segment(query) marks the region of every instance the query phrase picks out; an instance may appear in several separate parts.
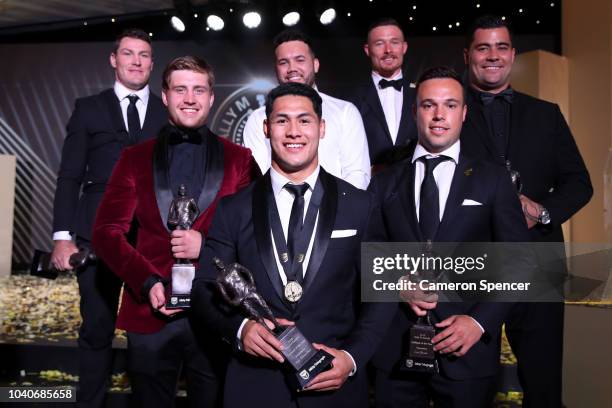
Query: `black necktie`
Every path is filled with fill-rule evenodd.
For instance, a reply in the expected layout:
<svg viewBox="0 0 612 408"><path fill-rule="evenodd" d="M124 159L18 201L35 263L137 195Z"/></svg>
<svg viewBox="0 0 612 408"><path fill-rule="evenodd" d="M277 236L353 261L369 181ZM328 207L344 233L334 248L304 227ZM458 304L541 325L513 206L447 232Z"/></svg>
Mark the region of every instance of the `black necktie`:
<svg viewBox="0 0 612 408"><path fill-rule="evenodd" d="M290 184L289 183L284 186L294 197L293 204L291 210L287 238L287 244L290 260L293 260L294 252L303 224L304 212L304 203L305 205L304 195L310 186L306 183L298 185Z"/></svg>
<svg viewBox="0 0 612 408"><path fill-rule="evenodd" d="M390 87L390 86L394 88L398 91L401 91L403 83L403 79L391 80L387 80L383 78L378 83L381 89L384 89Z"/></svg>
<svg viewBox="0 0 612 408"><path fill-rule="evenodd" d="M425 157L418 158L425 164L425 174L421 186L420 193L419 216L419 224L424 241L433 240L437 231L440 222L439 205L439 193L436 182L434 178L433 172L437 165L444 161L451 160L446 156L438 156L440 157L428 159Z"/></svg>
<svg viewBox="0 0 612 408"><path fill-rule="evenodd" d="M141 128L139 115L136 107L136 103L139 99L138 95L133 94L126 96L129 100L129 104L127 110L128 134L129 134L130 144L134 144L137 143L140 137Z"/></svg>
<svg viewBox="0 0 612 408"><path fill-rule="evenodd" d="M508 88L496 94L491 93L487 92L480 92L480 98L484 106L491 104L496 98L504 99L507 103L512 103L513 95L513 88Z"/></svg>

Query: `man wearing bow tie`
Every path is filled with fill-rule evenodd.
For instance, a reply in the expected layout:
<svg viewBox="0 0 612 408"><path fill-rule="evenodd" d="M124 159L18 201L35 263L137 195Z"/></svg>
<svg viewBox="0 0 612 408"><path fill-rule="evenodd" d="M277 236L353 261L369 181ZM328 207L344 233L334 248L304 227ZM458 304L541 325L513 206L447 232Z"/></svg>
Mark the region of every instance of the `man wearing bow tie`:
<svg viewBox="0 0 612 408"><path fill-rule="evenodd" d="M218 351L213 344L204 349L196 338L187 313L180 309L166 309L166 301L172 289L169 283L172 267L176 260L197 260L219 198L233 193L249 183L255 165L249 151L213 134L205 124L214 99L213 89L214 77L211 67L198 57L186 56L171 61L163 73L162 97L171 121L158 134L156 139L125 149L111 177L97 215L93 233L93 245L97 254L124 283L125 289L116 326L128 332L128 367L136 407L168 407L173 405L180 369L186 373L188 397L194 406L214 406L218 387L216 375ZM196 202L199 213L189 230L170 230L168 220L170 207L182 193ZM125 235L133 221L137 226L137 240L135 248L127 242Z"/></svg>
<svg viewBox="0 0 612 408"><path fill-rule="evenodd" d="M115 43L115 48L110 55L110 62L115 74L115 83L113 87L98 94L78 99L68 124L58 176L54 204L54 248L51 256L53 264L60 270L72 269L68 259L81 248L89 248L92 228L96 212L112 170L123 148L141 142L155 135L167 121L167 113L160 98L150 92L148 83L153 64L151 41L148 34L139 29L129 29L120 34ZM78 407L103 407L112 364L112 344L121 282L108 269L104 262L98 261L88 265L77 272L77 280L79 285L81 322L78 341L79 381L77 396Z"/></svg>
<svg viewBox="0 0 612 408"><path fill-rule="evenodd" d="M396 20L389 18L385 18L376 21L369 27L367 41L364 47L365 54L370 58L372 69L371 77L358 88L352 101L357 107L361 113L366 131L371 161L373 165L380 165L393 161L392 156L396 146L401 146L416 138L416 128L410 110L414 102L414 91L402 71L403 60L408 48L402 29Z"/></svg>
<svg viewBox="0 0 612 408"><path fill-rule="evenodd" d="M564 242L561 225L590 200L592 191L589 175L570 130L558 106L513 90L510 85L510 76L515 56L511 33L505 22L498 17L485 16L476 20L468 33L464 54L469 84L467 94L468 114L461 138L462 147L475 157L488 158L519 173L522 186L519 195L532 242ZM558 303L519 304L512 312L506 327L509 340L518 361L519 379L524 391L523 407L561 408L561 386L563 323L563 303Z"/></svg>

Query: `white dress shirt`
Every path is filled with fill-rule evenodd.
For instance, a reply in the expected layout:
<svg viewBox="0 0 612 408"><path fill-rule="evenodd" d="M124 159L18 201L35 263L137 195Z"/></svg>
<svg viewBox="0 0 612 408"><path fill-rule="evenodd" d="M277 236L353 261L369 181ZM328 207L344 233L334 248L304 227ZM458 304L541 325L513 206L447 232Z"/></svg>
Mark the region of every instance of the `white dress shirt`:
<svg viewBox="0 0 612 408"><path fill-rule="evenodd" d="M319 142L318 156L320 165L329 173L350 183L359 189L366 189L369 183L371 175L371 167L368 146L365 131L360 113L352 103L329 96L317 90L322 99L322 117L325 121L325 136ZM263 174L269 169L271 164L271 150L269 139L264 136L263 123L266 117L264 105L251 113L245 125L243 133L244 146L250 149Z"/></svg>
<svg viewBox="0 0 612 408"><path fill-rule="evenodd" d="M272 188L275 200L277 206L285 240L287 239L291 210L295 196L283 187L291 181L273 169L275 168L270 168L270 173ZM309 186L308 190L304 193L304 218L306 216L314 188L318 178L320 170L320 165L315 170L305 181ZM310 239L307 251L304 258L302 272L305 277L316 233L318 221L318 212L317 214L312 235ZM270 237L277 269L282 280L283 286L287 284L287 278L278 255L272 232L270 232ZM244 319L239 328L237 333L237 337L239 341L239 348L241 348L241 336L244 325L247 323L248 319ZM356 372L356 364L352 356L347 352L342 350L349 356L353 363L353 370L351 376Z"/></svg>
<svg viewBox="0 0 612 408"><path fill-rule="evenodd" d="M402 111L404 86L399 92L391 86L383 89L379 86L379 82L383 77L376 72L372 70L372 77L379 99L381 103L386 122L394 145L396 143ZM395 75L391 78L384 78L389 80L396 80L404 78L400 69L400 72Z"/></svg>
<svg viewBox="0 0 612 408"><path fill-rule="evenodd" d="M435 158L441 156L446 156L452 159L440 163L433 169L433 174L439 193L439 203L440 207L439 212L441 221L443 216L445 207L447 201L456 167L459 163L460 145L460 141L458 141L447 149L437 154L430 154L419 142L417 145L413 154L412 163L416 162L415 173L415 183L414 187L416 215L419 220L420 193L421 185L425 175L425 164L418 159L422 157L431 158ZM478 326L483 334L485 330L482 325L475 319L469 315Z"/></svg>
<svg viewBox="0 0 612 408"><path fill-rule="evenodd" d="M129 103L128 95L135 94L139 97L136 103L136 107L138 111L141 128L143 127L150 91L148 85L137 91L130 90L118 81L115 81L114 88L114 92L120 102L121 109L126 131L128 128L127 110ZM53 233L53 240L71 240L72 238L70 231L57 231Z"/></svg>
<svg viewBox="0 0 612 408"><path fill-rule="evenodd" d="M129 105L129 101L128 96L134 94L138 96L139 98L136 103L136 107L139 115L140 124L142 129L144 122L150 91L148 85L137 91L131 90L127 88L117 80L114 85L114 92L119 100L126 130L128 130L127 113L127 109Z"/></svg>

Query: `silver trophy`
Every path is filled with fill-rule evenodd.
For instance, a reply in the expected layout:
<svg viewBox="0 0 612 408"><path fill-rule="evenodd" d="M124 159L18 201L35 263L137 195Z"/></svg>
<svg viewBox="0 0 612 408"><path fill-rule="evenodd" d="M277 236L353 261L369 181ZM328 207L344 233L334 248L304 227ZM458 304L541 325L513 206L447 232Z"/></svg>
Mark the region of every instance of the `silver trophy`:
<svg viewBox="0 0 612 408"><path fill-rule="evenodd" d="M167 309L190 308L190 299L192 284L195 274L195 267L189 260L179 259L172 267L172 291L166 305ZM188 198L185 185L181 184L178 190L178 197L172 200L168 215L168 225L171 229L186 230L190 230L193 223L199 215L199 210L196 201L192 198Z"/></svg>
<svg viewBox="0 0 612 408"><path fill-rule="evenodd" d="M296 390L301 391L318 374L331 368L333 356L323 350L316 350L296 326L281 326L275 318L271 310L263 298L257 291L252 273L245 267L236 262L226 267L221 260L215 257L213 261L218 271L218 275L216 281L218 289L223 299L233 307L239 308L247 317L260 323L263 327L267 328L264 318L273 323L274 327L271 331L283 346L282 353L288 363L289 373L287 380Z"/></svg>

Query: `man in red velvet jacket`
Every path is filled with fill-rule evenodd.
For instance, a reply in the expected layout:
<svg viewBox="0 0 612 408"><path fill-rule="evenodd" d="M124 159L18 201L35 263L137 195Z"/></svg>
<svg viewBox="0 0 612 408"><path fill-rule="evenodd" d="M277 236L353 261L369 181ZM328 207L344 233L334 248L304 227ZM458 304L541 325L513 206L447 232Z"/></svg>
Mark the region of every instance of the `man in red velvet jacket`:
<svg viewBox="0 0 612 408"><path fill-rule="evenodd" d="M163 73L162 98L168 109L170 124L163 128L156 139L126 149L117 163L98 211L93 232L93 246L97 255L123 280L125 289L116 326L128 332L128 365L133 393L138 406L165 407L173 405L179 371L182 365L187 375L188 394L193 406L214 406L217 395L216 366L212 357L219 354L214 346L202 347L201 336L196 337L187 313L180 309L167 310L165 304L172 287L168 284L175 259L197 260L217 204L221 197L234 193L249 183L255 166L249 151L213 134L205 125L214 98L213 91L214 76L209 64L196 57L187 56L174 59ZM168 225L168 210L181 185L186 186L187 195L194 198L201 212L190 230L169 230ZM126 235L134 223L138 227L136 248L129 244Z"/></svg>

